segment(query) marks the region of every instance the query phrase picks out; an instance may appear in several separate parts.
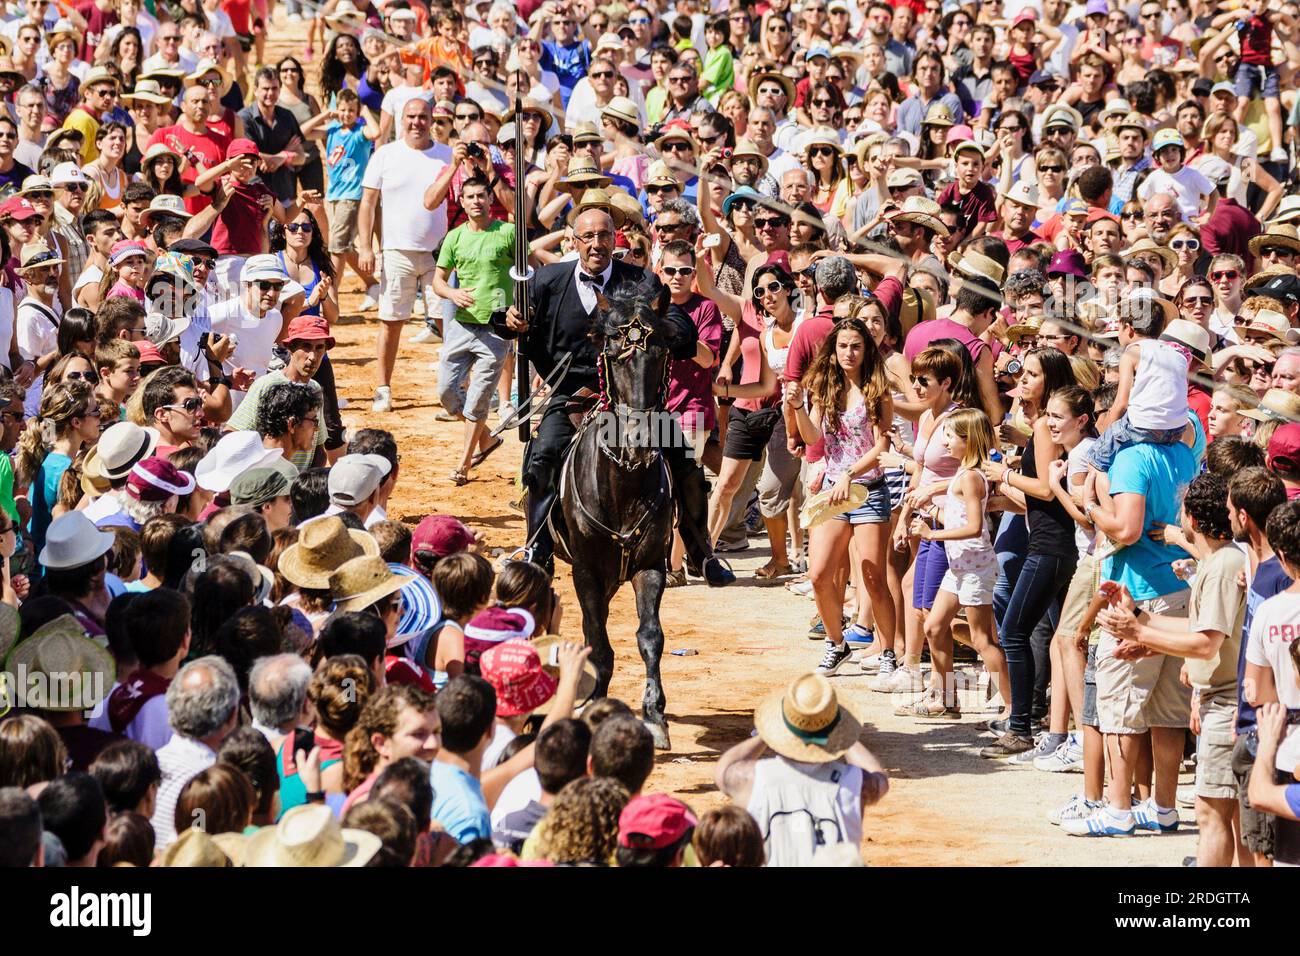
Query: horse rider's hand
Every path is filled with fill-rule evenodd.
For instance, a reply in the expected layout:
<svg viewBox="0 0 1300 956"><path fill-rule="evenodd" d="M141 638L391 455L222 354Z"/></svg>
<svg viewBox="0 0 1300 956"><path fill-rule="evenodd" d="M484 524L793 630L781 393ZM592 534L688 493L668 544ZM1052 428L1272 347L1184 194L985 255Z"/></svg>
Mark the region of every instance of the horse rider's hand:
<svg viewBox="0 0 1300 956"><path fill-rule="evenodd" d="M572 687L576 687L583 672L583 666L591 652L591 647L573 642L563 642L558 645L557 654L560 683Z"/></svg>
<svg viewBox="0 0 1300 956"><path fill-rule="evenodd" d="M517 307L512 306L507 309L506 316L506 323L508 328L517 332L526 332L529 327L528 323L524 320Z"/></svg>

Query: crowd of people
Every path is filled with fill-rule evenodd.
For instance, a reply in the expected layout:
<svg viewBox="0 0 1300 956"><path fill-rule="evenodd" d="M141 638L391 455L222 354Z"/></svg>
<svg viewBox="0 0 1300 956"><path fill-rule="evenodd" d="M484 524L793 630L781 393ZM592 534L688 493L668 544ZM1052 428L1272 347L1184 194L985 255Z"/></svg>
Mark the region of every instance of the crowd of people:
<svg viewBox="0 0 1300 956"><path fill-rule="evenodd" d="M0 863L19 866L853 865L889 780L837 678L856 673L916 725L980 715L980 756L1043 773L1079 772L1082 788L1044 822L1078 838L1170 832L1195 819L1198 866L1300 865L1300 282L1299 5L1291 0L1004 0L722 0L712 2L300 0L25 0L0 25L0 557ZM656 302L673 355L664 391L678 529L666 571L670 588L735 582L725 556L764 536L770 557L752 576L812 605L819 657L755 706L753 736L720 754L713 781L730 802L705 814L647 787L655 761L653 735L624 702L604 696L554 584L550 517L575 419L605 396L592 321L615 298ZM331 353L349 269L376 324L373 424L414 396L393 395L403 324L422 313L416 343L436 347L437 422L460 430L444 508L506 440L491 423L533 422L520 480L528 546L491 564L479 534L450 513L402 517L392 503L405 470L391 430L345 427ZM307 36L302 55L263 62L273 29ZM529 254L531 310L515 301L519 249Z"/></svg>

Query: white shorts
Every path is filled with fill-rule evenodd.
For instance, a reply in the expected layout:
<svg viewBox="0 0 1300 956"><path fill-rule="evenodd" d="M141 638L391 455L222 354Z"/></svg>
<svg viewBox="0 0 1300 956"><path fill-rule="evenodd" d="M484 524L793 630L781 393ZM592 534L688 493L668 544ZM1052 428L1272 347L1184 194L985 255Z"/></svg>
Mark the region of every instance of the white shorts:
<svg viewBox="0 0 1300 956"><path fill-rule="evenodd" d="M996 563L989 568L955 571L950 567L945 573L940 584L940 590L958 595L960 606L969 607L993 605L993 591L999 571Z"/></svg>
<svg viewBox="0 0 1300 956"><path fill-rule="evenodd" d="M421 286L430 283L435 270L436 262L432 252L413 250L400 250L384 249L383 254L383 289L379 303L379 318L383 321L405 321L412 316L417 292Z"/></svg>

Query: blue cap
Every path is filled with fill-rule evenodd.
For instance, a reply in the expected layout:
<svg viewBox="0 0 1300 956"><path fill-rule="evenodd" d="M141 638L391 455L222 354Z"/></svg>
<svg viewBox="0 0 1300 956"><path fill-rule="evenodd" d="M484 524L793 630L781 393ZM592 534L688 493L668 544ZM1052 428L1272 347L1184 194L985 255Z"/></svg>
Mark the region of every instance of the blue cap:
<svg viewBox="0 0 1300 956"><path fill-rule="evenodd" d="M748 185L742 185L724 200L722 207L724 215L729 215L735 202L739 200L750 200L756 203L762 202L766 197Z"/></svg>
<svg viewBox="0 0 1300 956"><path fill-rule="evenodd" d="M821 44L817 44L809 48L805 54L804 58L806 62L817 57L822 57L829 60L831 56L831 51L829 47Z"/></svg>

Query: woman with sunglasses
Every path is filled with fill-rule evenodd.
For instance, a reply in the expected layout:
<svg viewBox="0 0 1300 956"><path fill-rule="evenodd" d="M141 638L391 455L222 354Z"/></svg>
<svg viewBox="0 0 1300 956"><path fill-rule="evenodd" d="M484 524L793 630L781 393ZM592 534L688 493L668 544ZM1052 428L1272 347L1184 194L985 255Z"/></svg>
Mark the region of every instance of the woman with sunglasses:
<svg viewBox="0 0 1300 956"><path fill-rule="evenodd" d="M797 478L799 462L789 454L781 411L778 377L800 318L794 306L795 281L783 265L778 262L760 266L753 277L750 300L717 289L709 269L695 272L700 294L714 301L735 326L715 381L714 395L721 399L737 399L729 408L721 465L709 506L709 535L714 545L730 522L733 501L753 463L767 457L759 483L769 491L760 493L760 508L769 537L772 558L755 573L759 580L770 581L793 572L786 541L788 528L786 512ZM739 385L732 383L736 362L743 362Z"/></svg>
<svg viewBox="0 0 1300 956"><path fill-rule="evenodd" d="M83 381L88 383L93 387L98 384L98 376L90 359L78 352L73 352L64 355L55 362L46 375L46 384L50 386L62 383L66 384L75 381Z"/></svg>
<svg viewBox="0 0 1300 956"><path fill-rule="evenodd" d="M806 142L802 164L813 172L812 202L822 214L829 212L846 177L842 160L843 153L838 134L828 127L813 130Z"/></svg>
<svg viewBox="0 0 1300 956"><path fill-rule="evenodd" d="M31 536L37 553L44 545L46 532L53 518L62 476L84 448L95 443L100 435L99 405L91 384L82 380L52 385L41 394L38 414L28 420L18 442L15 471L15 487L25 489L30 486L29 499L32 507Z"/></svg>
<svg viewBox="0 0 1300 956"><path fill-rule="evenodd" d="M1066 186L1067 158L1062 150L1054 146L1041 146L1034 155L1040 205L1035 217L1035 225L1046 222L1056 213L1058 204L1065 194Z"/></svg>
<svg viewBox="0 0 1300 956"><path fill-rule="evenodd" d="M1135 200L1129 200L1122 208L1120 215L1123 247L1129 247L1139 239L1146 235L1145 226L1145 215L1141 204Z"/></svg>
<svg viewBox="0 0 1300 956"><path fill-rule="evenodd" d="M1178 294L1184 285L1195 278L1195 266L1201 254L1201 244L1199 236L1199 230L1185 222L1180 222L1171 229L1167 242L1168 248L1174 252L1177 260L1175 268L1159 281L1159 289L1162 295L1172 299Z"/></svg>
<svg viewBox="0 0 1300 956"><path fill-rule="evenodd" d="M1174 299L1175 304L1179 311L1180 317L1209 330L1210 317L1214 309L1215 301L1213 286L1204 277L1193 277L1182 285Z"/></svg>
<svg viewBox="0 0 1300 956"><path fill-rule="evenodd" d="M1236 146L1241 135L1239 125L1231 115L1215 112L1206 121L1203 128L1203 153L1188 165L1198 170L1210 155L1224 161L1240 173L1230 178L1227 196L1244 208L1248 208L1249 191L1252 184L1265 194L1254 214L1261 222L1271 216L1283 197L1284 184L1280 182L1253 158L1236 153Z"/></svg>
<svg viewBox="0 0 1300 956"><path fill-rule="evenodd" d="M319 101L305 89L305 72L300 62L292 56L281 58L276 68L282 87L276 104L290 111L301 126L321 112ZM326 131L322 125L315 133L304 137L304 148L307 158L306 163L296 170L295 175L301 189L305 191L324 191L324 170L318 142L324 139Z"/></svg>
<svg viewBox="0 0 1300 956"><path fill-rule="evenodd" d="M782 14L770 10L762 16L759 38L760 53L763 59L770 62L785 65L791 63L794 52L793 35L790 25Z"/></svg>
<svg viewBox="0 0 1300 956"><path fill-rule="evenodd" d="M1031 124L1021 110L1005 110L1000 113L994 128L997 138L997 154L1001 159L1001 176L998 191L1003 194L1024 176L1026 164L1032 163L1033 136Z"/></svg>

